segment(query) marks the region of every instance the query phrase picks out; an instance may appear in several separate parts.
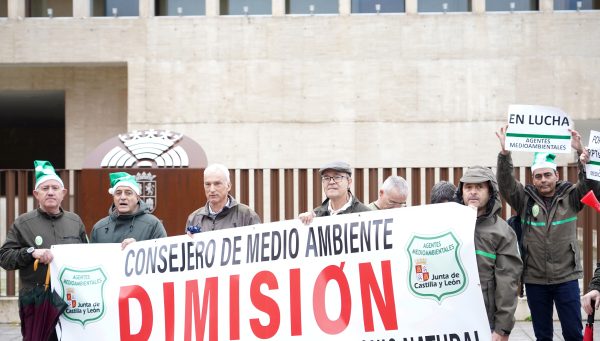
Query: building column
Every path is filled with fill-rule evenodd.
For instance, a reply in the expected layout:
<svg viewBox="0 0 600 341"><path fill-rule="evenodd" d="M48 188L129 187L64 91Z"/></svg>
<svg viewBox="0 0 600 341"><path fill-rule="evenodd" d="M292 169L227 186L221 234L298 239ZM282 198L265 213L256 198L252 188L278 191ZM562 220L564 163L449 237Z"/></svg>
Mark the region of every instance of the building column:
<svg viewBox="0 0 600 341"><path fill-rule="evenodd" d="M408 14L417 14L418 12L418 0L405 0L405 13Z"/></svg>
<svg viewBox="0 0 600 341"><path fill-rule="evenodd" d="M76 18L84 18L89 17L92 15L91 10L91 1L72 0L73 12L73 17Z"/></svg>
<svg viewBox="0 0 600 341"><path fill-rule="evenodd" d="M351 13L351 0L339 0L338 6L339 14L342 15L350 15Z"/></svg>
<svg viewBox="0 0 600 341"><path fill-rule="evenodd" d="M13 19L20 19L25 17L25 0L8 0L7 6L7 10L8 18Z"/></svg>
<svg viewBox="0 0 600 341"><path fill-rule="evenodd" d="M553 12L554 10L554 1L552 0L539 0L539 11L542 12Z"/></svg>
<svg viewBox="0 0 600 341"><path fill-rule="evenodd" d="M149 17L153 17L155 14L155 1L153 0L139 0L139 17L147 18Z"/></svg>
<svg viewBox="0 0 600 341"><path fill-rule="evenodd" d="M272 0L272 16L285 16L286 12L285 3L287 2L284 0Z"/></svg>
<svg viewBox="0 0 600 341"><path fill-rule="evenodd" d="M220 14L220 1L218 0L205 0L206 2L205 1L206 16L209 17L219 16Z"/></svg>
<svg viewBox="0 0 600 341"><path fill-rule="evenodd" d="M484 0L472 0L472 13L481 14L486 12L485 2L487 2Z"/></svg>

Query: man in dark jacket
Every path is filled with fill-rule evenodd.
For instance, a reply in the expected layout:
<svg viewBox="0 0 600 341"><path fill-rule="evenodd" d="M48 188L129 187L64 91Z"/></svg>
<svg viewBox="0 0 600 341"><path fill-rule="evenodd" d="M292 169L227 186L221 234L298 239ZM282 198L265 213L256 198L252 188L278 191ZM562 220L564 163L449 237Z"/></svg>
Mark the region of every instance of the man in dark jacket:
<svg viewBox="0 0 600 341"><path fill-rule="evenodd" d="M247 206L236 201L234 197L229 194L231 186L229 171L224 165L218 164L211 164L204 171L204 188L207 201L206 205L198 209L190 214L187 221L188 234L203 231L209 231L259 224L261 223L260 218L257 213Z"/></svg>
<svg viewBox="0 0 600 341"><path fill-rule="evenodd" d="M517 239L515 233L505 221L498 216L501 209L501 203L498 193L498 186L494 174L489 168L475 166L468 169L460 180L456 196L459 203L472 207L477 210L477 217L474 235L476 254L480 283L493 340L508 340L508 336L512 330L515 322L514 315L518 303L517 290L522 268L522 262L519 254Z"/></svg>
<svg viewBox="0 0 600 341"><path fill-rule="evenodd" d="M22 215L16 219L9 230L5 241L0 249L0 266L7 270L19 270L20 295L24 294L35 286L44 284L47 270L47 265L52 261L53 257L50 246L60 244L67 244L88 243L83 222L78 215L61 209L62 200L67 192L61 179L56 174L49 161L36 161L34 163L36 179L35 187L33 194L39 204L38 208ZM37 258L41 266L34 272L33 265ZM51 340L56 340L56 335L51 335ZM22 334L25 327L22 322Z"/></svg>
<svg viewBox="0 0 600 341"><path fill-rule="evenodd" d="M370 211L368 207L362 203L351 193L350 188L352 181L351 175L352 171L348 163L341 161L335 161L325 165L319 170L321 177L323 190L327 198L321 205L310 212L305 212L299 215L299 219L305 224L310 224L315 216L317 217L342 214Z"/></svg>
<svg viewBox="0 0 600 341"><path fill-rule="evenodd" d="M596 181L586 179L584 164L589 160L589 153L582 147L580 134L572 129L571 134L571 145L579 155L579 177L576 185L560 180L553 154L536 153L532 167L533 183L525 186L515 180L511 155L505 148L506 127L502 127L496 134L500 141L501 150L498 156L497 177L502 197L518 212L522 222L522 255L524 262L523 274L528 304L531 314L535 335L538 340L553 340L553 304L556 308L565 340L582 340L582 330L580 292L578 279L582 277L582 268L579 244L577 238L577 213L584 208L580 200L590 189L594 189L597 185Z"/></svg>
<svg viewBox="0 0 600 341"><path fill-rule="evenodd" d="M108 191L113 197L113 203L109 209L109 215L96 223L93 228L91 235L91 243L121 243L122 250L129 244L136 241L140 241L166 237L167 235L164 227L160 220L149 212L149 208L139 197L141 190L134 176L124 172L118 172L109 174L111 187Z"/></svg>

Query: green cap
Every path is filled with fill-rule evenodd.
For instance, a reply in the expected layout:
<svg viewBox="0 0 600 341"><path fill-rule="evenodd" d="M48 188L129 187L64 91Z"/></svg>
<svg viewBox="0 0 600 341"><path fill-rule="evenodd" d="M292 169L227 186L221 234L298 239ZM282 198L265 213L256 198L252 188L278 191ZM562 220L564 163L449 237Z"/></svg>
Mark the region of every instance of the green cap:
<svg viewBox="0 0 600 341"><path fill-rule="evenodd" d="M37 189L43 183L49 180L55 180L59 182L62 188L64 185L61 179L56 173L54 168L50 162L43 160L35 160L34 162L35 174L36 178L35 189Z"/></svg>
<svg viewBox="0 0 600 341"><path fill-rule="evenodd" d="M117 187L123 186L128 187L135 191L137 195L140 195L140 187L135 178L135 177L125 172L117 172L109 174L111 188L107 191L111 194L113 194Z"/></svg>
<svg viewBox="0 0 600 341"><path fill-rule="evenodd" d="M557 168L557 165L555 161L556 154L537 152L534 155L533 163L531 167L532 174L535 170L542 168L550 168L554 170L558 169Z"/></svg>

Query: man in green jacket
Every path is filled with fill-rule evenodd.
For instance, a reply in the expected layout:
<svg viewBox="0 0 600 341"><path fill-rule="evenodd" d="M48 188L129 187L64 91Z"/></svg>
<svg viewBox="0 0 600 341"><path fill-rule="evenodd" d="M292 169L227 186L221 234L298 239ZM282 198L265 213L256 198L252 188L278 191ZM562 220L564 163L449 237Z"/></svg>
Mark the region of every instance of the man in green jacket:
<svg viewBox="0 0 600 341"><path fill-rule="evenodd" d="M91 243L121 243L122 250L129 244L133 242L160 238L168 236L162 223L158 218L151 214L147 206L144 201L140 200L140 187L135 178L135 177L125 172L117 172L109 174L110 182L110 187L108 191L113 197L113 203L109 209L108 216L98 221L94 226L91 235Z"/></svg>
<svg viewBox="0 0 600 341"><path fill-rule="evenodd" d="M305 212L299 215L299 219L306 225L310 224L315 217L370 211L370 209L356 198L350 191L350 187L352 183L352 170L347 162L339 161L334 161L325 165L319 170L320 174L324 193L327 197L320 206L316 207L313 211Z"/></svg>
<svg viewBox="0 0 600 341"><path fill-rule="evenodd" d="M36 179L33 195L39 203L39 208L21 215L16 219L9 230L5 241L0 249L0 266L7 270L19 270L19 294L22 295L31 290L35 286L44 284L48 265L54 259L50 249L51 245L87 243L87 238L83 222L77 214L62 210L61 205L62 201L67 192L62 181L55 172L53 167L49 161L36 161L34 163ZM33 265L37 258L41 266L34 272ZM57 335L53 334L50 339L55 340ZM25 327L22 322L22 334Z"/></svg>
<svg viewBox="0 0 600 341"><path fill-rule="evenodd" d="M477 210L477 217L474 236L479 277L480 283L493 340L507 340L515 322L514 314L517 306L518 281L521 275L522 263L519 253L516 235L510 226L499 216L501 206L496 179L493 173L489 168L475 166L469 168L464 174L460 181L457 191L457 199L459 203L472 207Z"/></svg>
<svg viewBox="0 0 600 341"><path fill-rule="evenodd" d="M553 154L543 153L536 153L532 167L533 183L524 186L515 179L511 155L505 148L505 140L507 125L496 133L501 145L497 166L497 177L501 194L506 201L516 210L522 221L522 257L524 261L523 278L534 330L537 340L553 340L553 304L556 308L565 340L582 340L582 330L580 292L578 279L582 278L582 267L579 244L577 238L577 214L585 206L579 201L591 188L596 190L597 182L586 179L584 164L588 162L590 156L581 143L581 137L577 131L571 130L571 145L579 155L579 169L578 182L574 184L560 180Z"/></svg>
<svg viewBox="0 0 600 341"><path fill-rule="evenodd" d="M259 224L261 223L260 216L249 207L236 201L234 197L229 194L231 187L231 183L229 175L229 171L224 165L218 164L211 164L204 171L204 188L207 201L206 205L198 209L190 214L187 220L187 233L189 234L197 232L217 230Z"/></svg>

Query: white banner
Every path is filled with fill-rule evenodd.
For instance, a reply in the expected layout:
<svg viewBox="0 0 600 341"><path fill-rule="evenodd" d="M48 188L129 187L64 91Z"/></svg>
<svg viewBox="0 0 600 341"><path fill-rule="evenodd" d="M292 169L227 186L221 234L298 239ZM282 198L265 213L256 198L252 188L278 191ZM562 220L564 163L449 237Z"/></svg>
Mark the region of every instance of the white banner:
<svg viewBox="0 0 600 341"><path fill-rule="evenodd" d="M489 340L491 336L480 289L473 240L476 212L471 208L453 203L317 218L308 226L301 225L299 219L197 234L194 238L180 236L134 243L121 252L118 244L60 245L53 247L52 286L69 304L69 309L61 318L62 340L263 340L357 340L374 339Z"/></svg>
<svg viewBox="0 0 600 341"><path fill-rule="evenodd" d="M543 106L527 105L510 105L508 111L508 129L506 135L506 139L505 146L507 150L535 152L562 153L571 153L571 135L569 131L572 127L571 121L567 114L557 108Z"/></svg>
<svg viewBox="0 0 600 341"><path fill-rule="evenodd" d="M586 165L586 178L600 181L600 132L595 131L591 129L589 139L588 148L590 157L590 161Z"/></svg>

